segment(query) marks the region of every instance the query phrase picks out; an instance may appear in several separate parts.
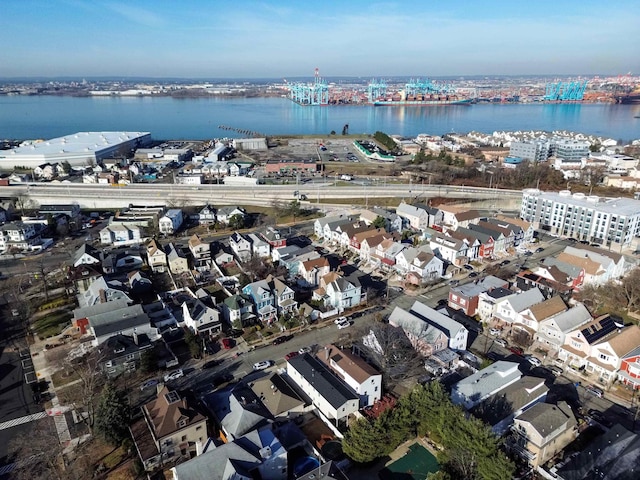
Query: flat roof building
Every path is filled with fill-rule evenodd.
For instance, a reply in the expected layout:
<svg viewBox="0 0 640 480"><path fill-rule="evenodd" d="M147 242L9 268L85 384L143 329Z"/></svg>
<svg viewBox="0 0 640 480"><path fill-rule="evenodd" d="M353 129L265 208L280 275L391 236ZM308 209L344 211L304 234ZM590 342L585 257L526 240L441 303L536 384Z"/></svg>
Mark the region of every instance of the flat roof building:
<svg viewBox="0 0 640 480"><path fill-rule="evenodd" d="M34 141L9 150L0 150L0 168L8 169L18 166L34 168L45 163L68 162L73 166L83 166L89 163L101 163L103 159L113 157L121 152L126 153L151 142L151 134L147 132L80 132L43 141Z"/></svg>
<svg viewBox="0 0 640 480"><path fill-rule="evenodd" d="M568 190L557 192L545 192L535 189L528 189L523 191L523 195L520 216L524 220L532 223L536 227L564 237L569 237L599 243L604 246L614 244L630 245L634 237L640 236L640 201L627 198L609 198L594 196L588 196L582 193L572 193Z"/></svg>

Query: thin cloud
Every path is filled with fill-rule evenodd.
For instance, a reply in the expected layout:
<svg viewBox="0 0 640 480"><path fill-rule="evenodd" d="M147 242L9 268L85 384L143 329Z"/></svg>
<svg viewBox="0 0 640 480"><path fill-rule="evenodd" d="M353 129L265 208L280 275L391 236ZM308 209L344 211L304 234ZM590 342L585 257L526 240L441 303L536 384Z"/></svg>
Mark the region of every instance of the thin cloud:
<svg viewBox="0 0 640 480"><path fill-rule="evenodd" d="M163 17L160 16L155 12L151 10L118 2L112 2L105 4L105 7L129 21L142 26L151 27L161 27L167 24Z"/></svg>

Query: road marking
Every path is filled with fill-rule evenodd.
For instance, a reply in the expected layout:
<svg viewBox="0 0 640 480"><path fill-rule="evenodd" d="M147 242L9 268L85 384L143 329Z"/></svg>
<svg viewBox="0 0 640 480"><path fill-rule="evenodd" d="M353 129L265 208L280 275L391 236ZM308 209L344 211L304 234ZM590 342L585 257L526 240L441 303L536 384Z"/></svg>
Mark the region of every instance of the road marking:
<svg viewBox="0 0 640 480"><path fill-rule="evenodd" d="M0 430L2 430L26 423L27 423L44 418L48 416L46 412L37 413L21 417L1 423L0 424Z"/></svg>

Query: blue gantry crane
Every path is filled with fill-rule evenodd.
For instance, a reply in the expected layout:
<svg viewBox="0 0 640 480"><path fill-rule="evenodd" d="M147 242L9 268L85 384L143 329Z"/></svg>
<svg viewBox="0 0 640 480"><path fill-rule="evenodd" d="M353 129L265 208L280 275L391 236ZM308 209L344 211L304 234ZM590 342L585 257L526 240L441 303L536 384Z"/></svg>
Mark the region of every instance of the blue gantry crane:
<svg viewBox="0 0 640 480"><path fill-rule="evenodd" d="M555 82L547 83L545 93L543 100L548 101L579 101L583 100L585 91L589 80L584 80L585 81Z"/></svg>
<svg viewBox="0 0 640 480"><path fill-rule="evenodd" d="M320 105L328 105L329 101L329 89L327 83L320 77L318 68L315 69L314 81L311 83L295 83L289 86L289 98L293 101L301 105L307 106Z"/></svg>

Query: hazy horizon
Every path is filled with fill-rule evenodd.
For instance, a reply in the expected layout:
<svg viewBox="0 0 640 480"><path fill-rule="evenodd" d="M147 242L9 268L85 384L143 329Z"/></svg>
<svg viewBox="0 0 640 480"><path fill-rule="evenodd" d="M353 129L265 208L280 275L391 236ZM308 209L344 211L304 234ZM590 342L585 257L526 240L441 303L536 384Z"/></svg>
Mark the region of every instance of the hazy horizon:
<svg viewBox="0 0 640 480"><path fill-rule="evenodd" d="M640 71L640 35L634 35L640 22L640 12L635 1L604 2L593 0L540 1L527 3L498 0L484 2L435 0L427 3L413 0L381 2L327 0L319 5L289 0L275 2L242 0L234 2L194 0L138 0L132 4L116 0L4 0L0 26L0 41L5 46L0 52L3 79L56 78L240 79L311 78L316 67L325 78L405 77L409 76L450 77L619 75Z"/></svg>

